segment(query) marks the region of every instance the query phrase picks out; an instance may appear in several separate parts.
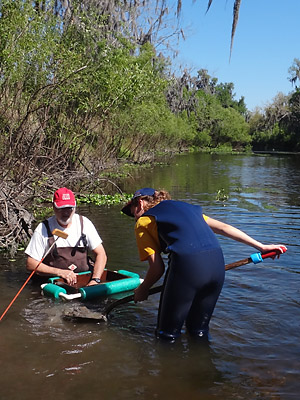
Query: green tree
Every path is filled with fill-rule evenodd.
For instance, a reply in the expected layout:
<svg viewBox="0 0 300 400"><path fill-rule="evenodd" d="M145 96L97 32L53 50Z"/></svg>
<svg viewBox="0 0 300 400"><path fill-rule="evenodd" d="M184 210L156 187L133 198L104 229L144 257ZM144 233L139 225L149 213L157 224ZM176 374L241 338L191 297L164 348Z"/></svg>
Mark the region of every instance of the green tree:
<svg viewBox="0 0 300 400"><path fill-rule="evenodd" d="M274 98L272 103L260 111L258 110L252 114L249 121L250 133L254 150L269 150L294 151L299 149L300 138L299 135L299 119L300 115L299 110L299 94L297 89L295 92L287 96L280 93Z"/></svg>
<svg viewBox="0 0 300 400"><path fill-rule="evenodd" d="M249 144L251 140L249 133L248 125L245 121L244 117L237 111L231 107L225 109L219 101L217 96L200 91L198 93L198 105L195 112L198 124L198 131L203 133L204 137L208 132L211 139L209 144L213 147L226 144L236 149L241 149Z"/></svg>
<svg viewBox="0 0 300 400"><path fill-rule="evenodd" d="M233 98L235 94L234 93L234 85L231 81L230 83L221 83L216 86L216 94L217 98L222 106L223 107L225 108L232 107L234 102Z"/></svg>

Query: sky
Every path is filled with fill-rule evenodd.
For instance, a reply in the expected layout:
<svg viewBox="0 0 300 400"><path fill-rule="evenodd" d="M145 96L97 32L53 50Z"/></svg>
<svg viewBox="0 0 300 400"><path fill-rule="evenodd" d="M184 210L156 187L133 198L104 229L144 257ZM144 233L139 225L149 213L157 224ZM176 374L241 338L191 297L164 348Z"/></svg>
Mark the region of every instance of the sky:
<svg viewBox="0 0 300 400"><path fill-rule="evenodd" d="M187 38L178 45L179 54L174 64L188 69L193 77L199 69L207 69L210 76L218 78L218 83L225 83L232 82L234 86L235 100L239 100L241 96L244 96L247 108L252 111L257 107L263 108L272 102L275 96L280 92L286 95L295 89L288 79L289 75L288 70L292 65L295 58L300 58L300 0L241 0L239 19L234 39L232 54L230 60L230 48L233 8L234 0L214 0L207 14L206 12L208 0L183 0L180 22Z"/></svg>

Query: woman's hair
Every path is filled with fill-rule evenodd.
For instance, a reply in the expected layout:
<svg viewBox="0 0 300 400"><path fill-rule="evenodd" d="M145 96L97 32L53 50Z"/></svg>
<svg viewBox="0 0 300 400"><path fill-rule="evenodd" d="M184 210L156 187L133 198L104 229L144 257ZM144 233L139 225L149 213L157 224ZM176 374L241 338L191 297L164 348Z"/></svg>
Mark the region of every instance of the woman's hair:
<svg viewBox="0 0 300 400"><path fill-rule="evenodd" d="M145 211L146 211L160 203L162 201L167 200L171 200L171 196L168 192L164 190L159 190L161 191L155 191L154 195L150 196L141 196L134 199L133 199L132 203L135 207L138 203L138 200L141 199L145 201L146 201L145 208L144 206Z"/></svg>

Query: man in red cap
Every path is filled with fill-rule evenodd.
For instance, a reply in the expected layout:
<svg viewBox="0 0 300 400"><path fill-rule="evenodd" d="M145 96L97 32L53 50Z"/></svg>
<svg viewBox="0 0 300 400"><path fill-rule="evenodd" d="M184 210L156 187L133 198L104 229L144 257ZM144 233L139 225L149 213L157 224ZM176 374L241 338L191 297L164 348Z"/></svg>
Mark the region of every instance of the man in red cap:
<svg viewBox="0 0 300 400"><path fill-rule="evenodd" d="M105 267L107 259L106 253L102 243L102 240L92 222L87 218L75 213L76 205L76 200L73 192L65 187L59 189L54 193L53 200L53 205L54 215L49 218L38 225L25 251L27 255L27 271L33 271L55 239L52 233L54 229L58 229L68 234L66 239L59 237L51 252L47 255L39 267L37 273L41 275L54 276L58 276L63 278L71 285L76 283L77 279L76 273L86 271L93 269L92 278L89 285L92 285L100 283L101 276ZM88 254L88 249L94 253L95 261L93 266L90 265Z"/></svg>

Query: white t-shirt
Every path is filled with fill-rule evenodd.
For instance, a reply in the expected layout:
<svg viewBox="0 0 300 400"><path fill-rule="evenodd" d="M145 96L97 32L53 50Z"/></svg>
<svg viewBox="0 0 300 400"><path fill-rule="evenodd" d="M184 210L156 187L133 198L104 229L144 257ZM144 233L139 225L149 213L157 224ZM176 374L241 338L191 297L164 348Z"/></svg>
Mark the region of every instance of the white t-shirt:
<svg viewBox="0 0 300 400"><path fill-rule="evenodd" d="M56 242L56 247L74 247L76 246L81 235L81 226L80 219L78 214L74 214L72 218L72 225L68 228L64 228L59 225L54 215L48 219L49 227L51 232L55 229L61 230L68 234L67 240L59 237ZM48 238L48 233L44 223L40 223L36 228L32 237L24 253L36 260L41 260L49 247ZM93 250L101 244L102 240L92 222L87 218L83 216L83 232L86 236L87 246L90 250ZM79 247L83 247L82 239L79 244ZM57 236L54 235L55 240Z"/></svg>

